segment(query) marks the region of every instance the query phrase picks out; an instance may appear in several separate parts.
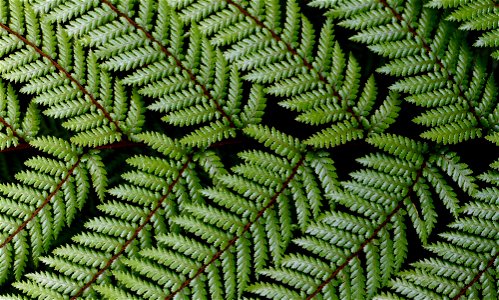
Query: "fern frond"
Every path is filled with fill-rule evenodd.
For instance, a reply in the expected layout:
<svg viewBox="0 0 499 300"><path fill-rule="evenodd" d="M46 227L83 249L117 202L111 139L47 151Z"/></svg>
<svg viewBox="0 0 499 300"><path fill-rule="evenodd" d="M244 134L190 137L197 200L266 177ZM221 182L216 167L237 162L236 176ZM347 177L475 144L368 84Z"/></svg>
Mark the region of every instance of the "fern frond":
<svg viewBox="0 0 499 300"><path fill-rule="evenodd" d="M286 98L279 105L300 112L297 121L313 124L332 123L331 127L317 133L306 142L316 147L332 147L354 140L363 138L366 133L385 131L399 113L397 94L391 94L377 111L372 111L376 98L376 89L373 77L369 78L360 97L360 69L353 55L345 61L345 55L338 43L334 41L332 19L327 19L321 30L317 46L317 52L314 57L314 31L309 20L302 15L296 1L286 1L286 17L281 20L278 1L243 3L236 1L215 2L181 1L174 4L182 19L189 23L193 22L200 23L199 27L215 46L222 48L230 47L223 54L233 63L249 73L243 78L255 83L268 84L267 92L272 95ZM359 105L354 105L358 98Z"/></svg>
<svg viewBox="0 0 499 300"><path fill-rule="evenodd" d="M441 173L451 176L454 172L447 167L437 170L437 161L458 159L451 153L428 153L428 145L395 136L381 136L366 139L376 146L385 149L394 155L378 154L368 155L358 160L366 169L351 173L353 180L342 183L342 189L331 194L331 198L337 204L336 209L325 213L309 226L303 235L292 240L299 247L285 256L280 264L275 264L272 268L259 271L260 278L247 289L250 294L269 299L279 299L285 295L294 299L312 299L316 297L346 299L350 297L361 298L371 298L377 294L382 287L390 285L390 281L400 270L408 252L406 236L405 219L409 218L424 245L433 229L438 216L432 202L432 198L440 198L454 215L459 214L460 208L455 191L445 184L445 191L452 200L432 193L443 194L442 187L435 184L436 178L441 178ZM467 170L467 166L454 161L451 165ZM391 147L387 147L379 141L383 139L395 144ZM404 145L405 150L400 151L395 145ZM460 184L461 188L467 190L467 184ZM420 152L408 156L409 151ZM418 156L422 159L407 160ZM471 179L468 175L461 175Z"/></svg>
<svg viewBox="0 0 499 300"><path fill-rule="evenodd" d="M459 207L456 194L448 184L448 180L453 181L462 191L468 193L471 197L475 194L478 188L472 173L467 164L461 162L457 153L444 149L428 155L428 145L395 135L376 135L367 139L367 142L396 156L404 162L418 165L425 161L422 171L422 178L428 180L429 186L434 188L440 199L453 215L457 215ZM387 172L391 164L386 161L372 162L369 160L362 160L363 165L371 165L376 167L380 170ZM394 166L392 173L400 168L399 173L408 168L401 169L402 165L397 166L399 167ZM395 174L414 178L415 174L410 175L405 173ZM424 186L428 186L425 182Z"/></svg>
<svg viewBox="0 0 499 300"><path fill-rule="evenodd" d="M495 133L495 134L490 135L486 137L487 139L488 140L496 144L497 145L499 145L499 133Z"/></svg>
<svg viewBox="0 0 499 300"><path fill-rule="evenodd" d="M391 59L377 71L400 78L391 86L392 90L410 94L405 100L429 109L414 120L417 123L431 128L422 133L421 137L444 144L454 144L478 138L487 133L497 131L488 119L496 119L497 101L492 100L497 89L494 78L486 72L486 61L479 58L475 58L463 41L463 37L449 22L432 19L434 11L415 0L399 3L377 0L364 2L360 1L349 1L330 3L330 15L343 20L338 24L358 31L351 39L368 45L371 50ZM360 22L365 26L357 26Z"/></svg>
<svg viewBox="0 0 499 300"><path fill-rule="evenodd" d="M29 3L15 0L6 3L11 12L12 24L1 23L2 33L5 38L17 41L16 47L11 47L4 51L0 64L2 71L1 75L5 80L22 83L22 93L36 95L32 101L47 107L43 112L47 116L65 120L64 127L75 132L72 141L81 146L89 146L94 147L112 143L140 130L142 120L140 116L142 114L139 95L128 96L126 91L121 87L121 82L112 79L109 73L105 73L97 63L96 57L91 52L87 59L81 44L70 39L61 27L56 27L45 19L37 16ZM35 33L23 36L24 30ZM129 97L131 104L124 100ZM116 102L111 99L117 98Z"/></svg>
<svg viewBox="0 0 499 300"><path fill-rule="evenodd" d="M2 219L0 248L2 252L2 273L0 277L2 284L8 279L11 272L18 281L30 261L37 265L41 255L47 251L65 226L70 225L85 202L89 191L89 185L88 173L97 180L95 174L101 172L102 166L89 167L83 162L95 159L91 154L83 152L79 149L63 140L50 137L41 137L32 140L30 145L56 158L37 156L26 161L26 166L30 169L21 171L16 174L17 183L4 183L0 185L0 192L4 195L0 199L0 218ZM100 178L93 184L97 186L105 185L106 178Z"/></svg>
<svg viewBox="0 0 499 300"><path fill-rule="evenodd" d="M292 235L292 215L296 214L296 222L303 231L310 219L316 217L325 201L321 190L325 187L331 190L336 184L335 170L327 153L309 153L297 160L285 155L290 150L282 152L283 145L279 145L281 154L252 150L239 153L244 162L232 168L234 174L218 172L217 185L200 190L207 201L183 201L178 203L178 210L171 208L165 226L179 229L167 231L155 229L159 247L151 247L150 234L146 234L144 225L137 227L127 225L144 219L131 206L129 214L124 211L129 205L114 201L101 207L102 212L112 215L88 222L87 227L101 233L89 234L77 239L77 245L64 247L56 250L54 255L43 260L59 271L55 273L37 273L28 276L29 281L15 283L17 287L29 294L45 297L51 294L40 292L42 288L54 289L52 278L60 278L66 282L67 289L57 289L60 296L64 295L75 297L79 295L109 297L116 295L130 295L134 297L173 297L177 295L190 295L194 297L205 293L224 298L240 297L248 283L252 272L252 266L260 270L270 261L278 262ZM121 186L110 190L113 195L149 207L152 200L165 191L168 182L157 181L163 185L153 193L147 192L145 196L138 188ZM62 274L70 264L85 265L89 268L100 269L86 285L76 276ZM115 245L122 245L121 251L112 250L113 258L105 263L102 256L96 265L89 265L84 255L101 253L101 249L117 249ZM119 289L108 286L106 281L96 280L102 276L109 276L123 283ZM159 172L153 168L157 163L140 166L145 173ZM140 235L123 232L125 228L129 231L136 227L142 230ZM119 254L119 262L125 265L126 269L116 268ZM148 278L159 283L159 287L143 279ZM284 134L273 132L278 138L283 139ZM231 285L222 284L225 280L234 281ZM148 237L142 243L138 241L143 235ZM127 181L132 179L131 174L126 174ZM141 163L145 159L141 157L135 160ZM271 134L265 130L260 134ZM112 227L121 228L113 232ZM72 287L78 285L78 290Z"/></svg>
<svg viewBox="0 0 499 300"><path fill-rule="evenodd" d="M419 298L422 292L435 298L447 298L457 299L467 295L485 299L497 297L497 276L493 267L498 258L497 243L496 217L499 181L497 179L491 182L495 187L485 188L477 192L473 201L464 206L460 218L451 224L448 231L440 235L443 241L426 246L432 253L432 257L412 264L412 267L400 273L396 278L391 280L390 286L394 293L409 298ZM395 294L386 294L378 298L395 299ZM492 170L487 173L497 172L497 166L492 165Z"/></svg>
<svg viewBox="0 0 499 300"><path fill-rule="evenodd" d="M236 129L259 121L265 107L265 98L260 86L254 85L250 93L250 98L246 107L242 104L241 81L238 70L230 66L219 50L214 48L195 26L191 27L188 32L177 15L171 9L167 2L148 1L139 3L137 19L132 17L135 11L130 11L127 5L120 3L115 6L106 0L100 3L94 1L84 5L77 3L62 3L50 9L49 17L58 23L68 20L72 20L65 28L72 37L81 38L84 43L96 48L95 55L101 67L109 72L126 71L127 75L122 78L123 83L137 88L139 94L157 100L146 108L165 114L162 120L171 125L179 127L202 126L184 133L180 142L190 146L205 147L234 135ZM148 19L142 19L141 12L150 11L151 6L159 11ZM116 28L116 35L103 39L100 31ZM109 12L109 16L95 21L93 16L100 15L101 10Z"/></svg>
<svg viewBox="0 0 499 300"><path fill-rule="evenodd" d="M280 155L288 157L288 159L293 160L298 160L301 155L305 149L304 145L302 145L298 139L291 136L278 131L274 128L269 128L265 126L260 125L248 126L250 127L245 128L245 133L271 149L273 151Z"/></svg>
<svg viewBox="0 0 499 300"><path fill-rule="evenodd" d="M499 45L499 20L498 16L499 10L499 5L494 1L485 0L473 1L456 1L450 2L439 0L434 0L425 5L429 7L438 8L444 8L451 12L447 18L448 20L457 22L460 24L459 28L468 31L480 31L480 35L473 46L479 47L490 47L497 48ZM492 55L495 59L499 58L499 50L495 50Z"/></svg>
<svg viewBox="0 0 499 300"><path fill-rule="evenodd" d="M343 62L343 54L338 44L333 42L331 19L323 26L318 45L317 59L313 60L314 31L309 21L301 14L295 1L288 1L286 10L289 15L283 23L279 21L279 6L278 2L244 4L233 1L194 1L165 3L157 2L158 15L149 22L149 28L142 26L143 20L131 18L127 8L104 1L100 6L95 3L87 5L63 4L54 7L50 14L63 14L58 22L77 17L81 14L86 18L106 6L124 19L111 18L103 24L92 24L91 29L76 33L77 37L82 36L89 45L98 47L96 53L105 69L134 71L122 81L140 87L139 92L148 97L161 98L148 108L168 114L162 120L177 126L196 125L211 122L189 134L181 141L191 146L203 147L233 135L234 127L241 128L258 120L248 120L244 114L239 117L240 95L229 92L240 84L239 71L232 68L228 82L228 63L239 66L241 70L251 70L242 78L253 82L253 89L260 90L260 84L270 84L267 93L288 98L281 105L304 112L297 119L309 123L324 122L313 114L328 115L332 110L340 116L327 131L317 133L308 143L318 147L330 147L365 136L361 131L382 132L393 122L399 111L397 95L390 95L377 111L363 111L353 105L359 90L360 71L354 58L350 57L348 64ZM371 80L366 86L365 97L371 108L376 97ZM103 40L101 32L116 28L118 35ZM343 137L333 142L323 142L332 133L341 132ZM184 22L192 25L189 31L189 41L182 36ZM140 4L138 11L147 10L155 1ZM184 60L179 55L187 43L189 48ZM261 116L264 103L259 95L259 109L256 114ZM130 25L130 30L117 30L123 26L123 19ZM230 86L228 92L223 91L223 86ZM178 14L170 9L169 4L177 10ZM303 46L297 46L300 40ZM166 22L171 28L165 27Z"/></svg>
<svg viewBox="0 0 499 300"><path fill-rule="evenodd" d="M105 215L86 222L87 231L73 237L74 243L56 249L50 257L40 258L44 263L50 266L57 272L32 274L27 276L32 282L20 282L15 285L32 296L43 297L65 297L96 296L93 286L100 284L102 276L110 276L109 271L119 264L127 256L133 257L138 249L146 248L152 246L152 236L170 231L173 225L171 218L188 207L188 203L201 201L199 187L196 183L195 160L201 161L207 154L195 157L188 157L184 155L184 160L177 161L154 157L136 156L129 159L128 163L134 167L133 171L127 172L122 176L128 183L119 185L109 190L114 199L107 201L99 206L99 210ZM61 286L62 281L65 288L56 288L56 285ZM54 289L57 293L47 291Z"/></svg>

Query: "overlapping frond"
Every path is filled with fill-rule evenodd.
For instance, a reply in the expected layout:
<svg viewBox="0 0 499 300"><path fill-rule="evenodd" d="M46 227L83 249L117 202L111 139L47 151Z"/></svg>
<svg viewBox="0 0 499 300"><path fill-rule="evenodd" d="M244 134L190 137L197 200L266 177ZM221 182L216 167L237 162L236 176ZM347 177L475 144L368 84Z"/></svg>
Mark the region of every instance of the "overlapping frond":
<svg viewBox="0 0 499 300"><path fill-rule="evenodd" d="M360 95L360 68L352 55L346 62L338 43L334 42L332 19L327 20L321 31L314 59L315 34L311 23L302 15L296 2L288 1L286 8L286 18L281 18L279 1L241 3L237 1L187 1L167 2L143 1L134 11L122 1L116 4L92 2L85 5L70 1L48 8L48 18L60 22L75 19L65 26L69 32L97 49L95 53L105 68L114 71L132 71L122 82L138 87L143 96L160 99L147 107L167 114L162 119L174 126L190 126L210 123L194 130L180 141L191 146L204 146L235 135L234 129L258 122L265 104L261 85L267 85L267 94L286 98L280 105L301 112L297 120L311 124L333 123L329 127L311 136L307 143L317 147L331 147L364 137L368 132L381 132L393 123L399 109L397 94L391 94L375 111L376 90L373 77L369 79ZM240 94L235 91L241 88L242 80L253 82L249 104L242 113ZM110 10L107 18L97 22L91 17L103 9ZM184 23L190 26L188 40L182 34L186 29ZM184 59L181 54L186 44L188 49ZM152 7L159 10L157 15L150 14ZM83 18L86 24L74 23ZM111 37L104 32L115 32ZM122 29L125 23L129 30ZM173 12L170 5L178 12Z"/></svg>
<svg viewBox="0 0 499 300"><path fill-rule="evenodd" d="M52 256L41 258L44 263L53 268L54 272L35 273L27 275L31 282L19 282L14 285L31 297L48 298L70 297L75 299L81 296L90 297L97 297L93 286L102 285L111 275L112 270L119 269L125 258L133 258L139 250L150 247L155 244L155 235L178 231L178 226L172 222L172 218L192 205L202 203L200 181L196 166L204 169L210 176L219 175L225 171L218 157L212 152L193 154L172 151L168 151L173 158L138 155L128 159L128 164L134 169L121 175L126 182L108 190L112 198L98 206L103 216L85 222L86 231L73 237L73 243L55 249ZM159 150L171 147L172 142L167 136L155 136L162 139L152 146ZM149 144L148 134L142 134L142 138Z"/></svg>
<svg viewBox="0 0 499 300"><path fill-rule="evenodd" d="M146 108L164 114L162 120L171 125L181 127L188 127L179 142L189 146L204 147L230 137L234 137L238 128L242 128L246 125L258 123L265 107L265 99L261 85L252 86L249 99L243 99L242 80L238 70L230 65L219 50L215 49L194 25L186 29L181 20L171 9L167 1L140 1L135 11L124 1L113 4L109 2L88 1L84 3L79 1L67 1L56 5L36 6L39 11L49 10L46 18L56 23L64 23L63 27L69 35L92 49L101 68L121 78L123 84L137 89L138 94L155 100ZM126 76L119 76L123 71ZM156 15L151 12L157 9Z"/></svg>
<svg viewBox="0 0 499 300"><path fill-rule="evenodd" d="M159 242L159 247L146 247L153 242L153 236L144 232L125 251L130 254L116 262L109 263L109 256L104 252L116 253L116 244L120 245L131 236L145 216L138 215L137 206L114 201L101 207L102 211L115 217L100 218L86 223L89 229L97 228L97 233L83 235L75 239L77 245L66 246L55 251L55 256L43 259L63 274L83 263L89 271L106 266L111 272L105 274L122 283L119 288L110 286L100 272L95 284L86 284L85 296L96 295L110 299L123 296L149 299L158 298L188 297L200 298L207 293L216 298L236 298L241 296L251 277L254 269L259 270L269 263L279 261L292 237L295 223L300 230L305 230L311 220L317 217L323 205L329 205L324 196L324 192L332 192L337 188L335 170L332 160L324 152L302 154L299 150L304 147L295 139L264 127L250 127L247 133L259 140L265 138L274 142L267 144L275 153L254 150L244 151L238 154L244 162L232 168L233 174L225 173L213 174L217 184L200 190L204 200L178 199L172 194L168 201L179 204L165 206L164 210L169 212L159 213L153 227L168 223L159 227L177 228L174 230L156 230L154 237ZM30 296L47 297L56 291L61 295L74 296L82 295L75 287L88 280L89 274L70 275L38 273L28 275L29 281L15 284ZM163 192L147 192L147 198L140 189L123 186L111 189L111 193L132 202L144 202L146 198L154 202L167 188L169 182L159 177L156 181ZM134 185L143 185L143 176L153 176L151 169L144 169L139 181ZM83 258L89 255L103 257L97 262L89 262ZM125 174L127 180L135 180L131 174ZM136 224L129 230L123 230L131 223ZM155 287L147 278L159 283ZM116 232L109 233L116 226ZM139 161L138 157L130 161Z"/></svg>
<svg viewBox="0 0 499 300"><path fill-rule="evenodd" d="M329 15L339 18L341 26L358 31L351 39L366 44L372 51L389 59L388 63L378 69L378 72L394 76L401 77L391 86L392 90L407 94L406 101L425 108L425 112L414 119L415 122L429 128L422 133L422 137L439 143L454 144L476 138L497 131L498 113L499 106L496 99L496 85L494 77L488 72L486 60L475 56L469 50L462 33L455 29L451 23L434 17L436 11L423 5L422 1L391 1L377 0L359 1L333 1L327 6L330 8Z"/></svg>
<svg viewBox="0 0 499 300"><path fill-rule="evenodd" d="M467 166L459 162L454 153L445 152L429 153L427 145L402 137L389 135L375 136L367 140L390 154L372 154L358 160L367 168L350 174L354 180L342 183L341 190L337 185L332 160L324 153L303 152L304 146L296 139L263 126L250 126L245 130L247 134L262 142L277 154L264 151L243 151L238 155L245 162L232 168L233 174L217 172L216 185L198 190L206 200L196 202L186 199L178 204L179 212L168 215L167 227L178 229L146 235L147 241L139 243L137 228L144 231L143 218L137 208L113 200L111 204L101 205L101 211L121 220L113 222L107 217L90 221L86 226L99 232L95 237L88 234L75 240L77 245L67 246L55 251L55 256L43 259L56 269L56 273L35 273L28 275L29 280L15 285L30 296L47 297L57 291L59 295L74 296L84 295L109 299L118 297L155 299L160 298L172 299L178 296L202 298L206 295L216 298L237 298L248 292L271 298L303 299L308 295L322 294L327 299L338 292L341 297L354 292L360 297L373 294L391 278L405 261L407 250L405 220L409 218L424 243L432 230L437 217L431 198L438 198L455 215L459 209L456 193L443 179L447 176L466 192L474 195L476 188ZM157 163L140 166L142 173L133 185L145 185L143 177L147 178L148 187L171 191L168 180L150 178L152 174L165 176ZM134 202L161 197L159 192L136 195L139 189L125 185L110 190L113 195ZM302 232L302 236L292 241L312 256L285 253L294 234L293 223ZM250 284L255 272L274 281L283 282L285 286L262 282ZM67 271L83 263L93 278ZM102 257L97 266L81 258L89 255ZM119 287L107 283L107 275L120 282ZM323 205L334 209L327 213L320 214ZM118 211L128 206L129 212L112 212L111 207ZM132 172L123 176L128 180L135 180ZM159 246L151 246L155 236ZM130 235L138 241L128 243ZM365 262L360 256L361 252L367 257ZM144 160L134 157L131 162ZM96 245L88 244L93 238ZM115 225L118 229L108 233ZM107 251L115 255L103 255ZM135 222L135 226L126 225Z"/></svg>
<svg viewBox="0 0 499 300"><path fill-rule="evenodd" d="M460 209L455 190L445 183L444 174L455 178L462 188L475 195L476 186L473 182L463 183L470 179L469 171L465 165L459 163L454 153L429 153L427 145L403 137L382 135L367 139L371 143L385 150L388 154L377 153L368 155L357 160L367 168L351 173L352 180L341 183L342 189L334 192L329 195L336 204L335 209L322 214L315 222L308 226L304 234L292 240L298 249L286 254L280 263L271 268L260 270L259 280L251 284L247 290L251 294L270 299L369 299L376 295L380 288L388 286L390 280L401 268L407 256L406 219L410 220L422 243L425 243L434 226L438 216L433 203L440 200L452 214L457 215ZM450 162L453 166L448 165L443 161Z"/></svg>
<svg viewBox="0 0 499 300"><path fill-rule="evenodd" d="M312 146L329 148L354 140L363 138L370 132L382 132L393 122L399 112L399 104L396 93L392 94L382 103L378 105L374 78L370 77L361 93L360 67L352 54L346 59L345 54L334 39L332 19L327 19L321 29L317 43L315 39L315 31L309 20L301 14L298 2L288 0L283 14L279 1L254 1L248 2L230 1L173 1L171 5L178 10L181 19L188 23L195 23L208 38L213 45L222 49L225 57L232 63L245 72L244 79L256 83L268 86L266 90L269 95L285 98L279 103L284 107L299 112L298 121L314 125L331 124L331 126L316 133L305 142ZM373 111L375 103L380 107Z"/></svg>
<svg viewBox="0 0 499 300"><path fill-rule="evenodd" d="M496 78L496 62L487 56L497 49L469 47L469 29L480 32L478 45L496 48L497 6L494 1L444 0L250 0L0 0L0 267L0 299L386 299L413 298L496 298L497 222L495 203L498 197L499 162L495 162L487 173L477 177L471 170L483 150L463 154L463 148L499 145L499 107ZM419 131L399 127L408 115ZM318 19L307 5L329 10ZM361 167L353 170L345 156L356 158ZM62 232L79 220L85 228ZM411 243L430 251L414 254ZM352 34L349 41L333 33ZM26 162L9 171L12 162Z"/></svg>

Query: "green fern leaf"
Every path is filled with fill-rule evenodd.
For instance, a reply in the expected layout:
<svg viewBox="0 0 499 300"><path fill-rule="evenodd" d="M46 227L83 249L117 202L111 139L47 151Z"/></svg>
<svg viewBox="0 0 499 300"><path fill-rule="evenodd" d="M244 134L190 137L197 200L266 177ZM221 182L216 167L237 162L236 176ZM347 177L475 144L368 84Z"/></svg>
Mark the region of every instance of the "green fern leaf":
<svg viewBox="0 0 499 300"><path fill-rule="evenodd" d="M86 200L88 190L80 185L86 184L84 167L81 163L86 155L65 141L54 138L46 137L32 140L31 145L59 159L36 157L26 162L26 166L31 167L31 171L21 171L16 174L17 183L5 183L0 186L0 191L6 198L1 198L2 206L0 219L1 217L6 226L2 226L2 241L0 245L3 251L7 267L3 269L1 276L3 283L7 278L7 274L12 270L18 280L24 272L28 259L37 265L41 255L48 250L63 228L74 220L74 216ZM80 189L78 195L74 194L75 189Z"/></svg>
<svg viewBox="0 0 499 300"><path fill-rule="evenodd" d="M467 294L478 294L485 298L497 296L497 289L492 282L495 275L491 272L490 268L497 259L496 242L497 235L494 229L494 208L497 191L486 188L476 194L475 200L466 205L462 212L463 216L449 226L449 231L440 235L445 241L429 245L428 249L434 253L434 257L414 263L410 269L401 273L391 281L391 289L395 292L410 298L419 297L423 292L436 298L451 297L458 298ZM499 184L495 180L494 185Z"/></svg>
<svg viewBox="0 0 499 300"><path fill-rule="evenodd" d="M429 18L434 12L426 6L419 10L420 2L413 0L403 4L392 4L385 1L371 1L373 5L363 7L356 1L329 3L330 15L344 20L339 23L346 27L355 29L359 32L350 38L355 41L367 44L370 49L391 59L378 72L400 77L390 88L396 91L410 94L407 100L424 107L439 106L417 117L414 122L430 127L421 136L439 143L454 144L481 137L483 133L483 128L490 128L486 123L488 118L493 118L490 108L484 110L478 107L488 102L489 89L495 90L494 83L484 84L488 75L486 74L483 61L473 62L470 51L462 42L464 37L457 33L450 34L453 30L452 25L443 21L433 23ZM434 0L429 6L449 6L460 5L467 6L467 4L454 2L445 4ZM401 51L399 46L408 46L408 50ZM366 26L356 26L360 21Z"/></svg>

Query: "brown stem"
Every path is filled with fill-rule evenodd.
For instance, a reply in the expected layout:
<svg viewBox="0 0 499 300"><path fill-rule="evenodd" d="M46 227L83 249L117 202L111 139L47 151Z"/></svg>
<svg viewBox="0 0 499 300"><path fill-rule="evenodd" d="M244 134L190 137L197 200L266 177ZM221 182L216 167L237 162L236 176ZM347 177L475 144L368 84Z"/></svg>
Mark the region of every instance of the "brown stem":
<svg viewBox="0 0 499 300"><path fill-rule="evenodd" d="M179 172L177 176L173 181L168 187L167 191L160 199L154 208L150 212L140 226L137 227L133 234L122 246L117 253L113 255L101 269L81 288L78 291L75 295L71 297L71 300L74 300L81 296L85 290L89 288L106 270L110 268L113 263L122 255L130 244L137 238L140 233L162 206L164 202L170 194L175 186L178 182L191 161L191 156L187 161L182 167Z"/></svg>
<svg viewBox="0 0 499 300"><path fill-rule="evenodd" d="M120 141L116 143L105 145L98 146L92 149L101 150L109 149L124 148L143 147L146 145L142 143L133 142L126 140L122 141Z"/></svg>
<svg viewBox="0 0 499 300"><path fill-rule="evenodd" d="M122 12L108 0L101 0L101 2L108 6L112 10L119 16L123 18L134 27L138 30L143 32L147 38L159 46L162 52L167 56L172 58L175 62L178 68L187 73L192 82L196 85L200 87L205 97L212 101L215 104L216 108L220 113L229 123L230 127L234 128L235 126L232 120L223 109L220 104L211 94L207 87L199 81L194 73L189 69L185 67L179 59L175 56L159 41L150 33L143 27L137 23L126 14Z"/></svg>
<svg viewBox="0 0 499 300"><path fill-rule="evenodd" d="M91 102L96 108L102 112L105 117L109 122L114 124L118 132L123 133L117 121L115 121L107 111L95 98L86 88L63 67L49 55L39 48L37 45L30 41L19 33L15 31L5 24L0 22L0 27L7 31L9 33L13 35L27 45L32 48L41 56L48 60L55 68L66 76L71 82L75 84L80 91L89 98Z"/></svg>
<svg viewBox="0 0 499 300"><path fill-rule="evenodd" d="M81 161L82 155L80 155L77 161L68 171L66 175L59 183L56 187L46 198L43 203L36 208L31 215L31 216L18 226L18 228L3 241L0 245L0 249L4 247L12 241L19 233L23 231L26 227L40 212L45 206L49 204L50 201L57 193L62 187L65 182L67 182L74 171Z"/></svg>
<svg viewBox="0 0 499 300"><path fill-rule="evenodd" d="M32 147L29 143L23 142L14 147L11 147L0 150L0 154L1 153L13 152L20 151L28 149L32 149Z"/></svg>
<svg viewBox="0 0 499 300"><path fill-rule="evenodd" d="M245 138L239 137L238 138L228 139L217 142L211 145L210 146L209 148L213 149L217 148L221 148L227 146L234 145L238 145L243 143L247 141Z"/></svg>
<svg viewBox="0 0 499 300"><path fill-rule="evenodd" d="M126 148L143 147L146 145L142 143L132 142L127 140L123 140L112 144L98 146L90 149L101 150L111 149ZM20 151L28 149L33 149L33 147L27 142L26 142L20 138L23 142L14 147L10 147L5 149L0 150L0 153L4 153Z"/></svg>
<svg viewBox="0 0 499 300"><path fill-rule="evenodd" d="M484 269L477 273L477 274L469 283L464 286L456 296L452 298L452 300L456 300L466 294L467 290L473 286L474 284L478 282L481 277L488 269L494 265L494 263L499 256L499 252L498 252L490 259L487 265Z"/></svg>
<svg viewBox="0 0 499 300"><path fill-rule="evenodd" d="M206 263L201 266L194 275L182 283L183 284L164 299L167 300L171 300L177 294L186 287L194 280L203 273L206 269L208 267L219 259L221 255L234 245L239 238L241 236L245 234L251 227L256 222L263 216L265 212L273 206L276 202L280 194L282 194L297 173L299 168L304 162L304 157L302 157L298 163L294 167L291 173L285 181L280 189L277 193L273 195L268 204L259 211L254 219L246 224L241 232L240 236L235 236L229 241L225 247L220 250Z"/></svg>

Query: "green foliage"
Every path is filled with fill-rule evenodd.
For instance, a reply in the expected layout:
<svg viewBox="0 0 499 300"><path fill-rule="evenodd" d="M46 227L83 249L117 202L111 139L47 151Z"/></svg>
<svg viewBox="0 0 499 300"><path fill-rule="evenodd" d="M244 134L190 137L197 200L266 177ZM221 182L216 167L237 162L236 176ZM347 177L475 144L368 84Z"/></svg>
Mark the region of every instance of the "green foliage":
<svg viewBox="0 0 499 300"><path fill-rule="evenodd" d="M497 162L491 166L491 170L480 176L483 181L492 183L492 187L484 188L477 193L473 200L462 208L462 215L455 221L448 226L448 230L440 234L442 241L431 244L427 247L431 252L431 257L413 263L410 269L399 273L396 278L391 279L390 286L393 293L387 293L377 298L382 299L398 299L396 294L412 298L417 295L424 294L428 297L441 298L447 297L456 298L466 295L487 299L497 298L497 282L494 268L490 268L497 262L498 253L497 248L497 232L494 228L497 220L497 212L496 205L499 194L497 178L498 165ZM467 285L462 287L464 281Z"/></svg>
<svg viewBox="0 0 499 300"><path fill-rule="evenodd" d="M498 51L498 4L492 0L315 0L304 3L294 0L0 0L0 299L421 299L497 299L497 288L499 167L496 154L491 165L484 152L499 146L499 105L496 78Z"/></svg>
<svg viewBox="0 0 499 300"><path fill-rule="evenodd" d="M498 106L494 102L497 86L487 69L487 61L479 57L473 57L463 35L445 20L436 18L436 13L421 1L414 0L397 2L392 5L385 1L341 1L331 4L329 15L341 20L338 25L359 31L349 39L368 45L369 49L389 60L376 71L399 78L389 89L409 95L404 100L427 109L413 120L417 123L428 128L421 134L422 138L445 144L455 144L489 134L492 125L492 131L498 131L493 125L498 123ZM492 3L494 1L479 1Z"/></svg>
<svg viewBox="0 0 499 300"><path fill-rule="evenodd" d="M450 15L446 16L448 20L458 22L459 24L459 29L469 31L480 31L480 35L474 44L474 46L481 47L489 47L496 48L499 44L499 19L498 15L499 11L499 4L495 1L480 0L478 1L450 1L434 0L426 4L430 7L446 9ZM499 50L495 50L491 53L494 58L499 59Z"/></svg>

